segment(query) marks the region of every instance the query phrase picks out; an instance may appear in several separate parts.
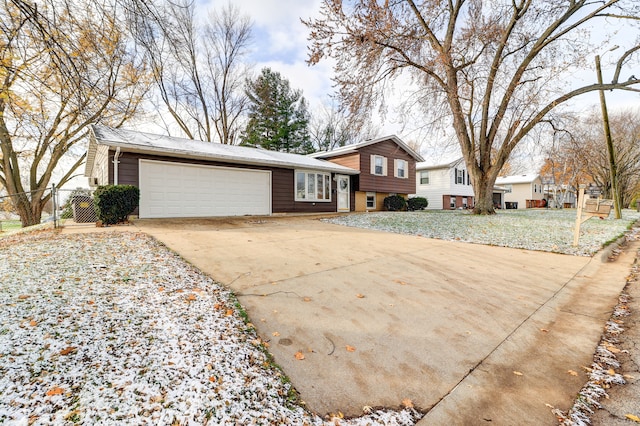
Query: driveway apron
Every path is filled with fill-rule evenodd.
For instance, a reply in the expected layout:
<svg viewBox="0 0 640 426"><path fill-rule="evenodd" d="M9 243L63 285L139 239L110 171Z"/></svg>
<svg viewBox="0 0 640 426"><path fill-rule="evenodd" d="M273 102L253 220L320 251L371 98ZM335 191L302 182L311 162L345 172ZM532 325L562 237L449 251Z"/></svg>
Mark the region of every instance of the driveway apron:
<svg viewBox="0 0 640 426"><path fill-rule="evenodd" d="M624 253L616 263L601 263L599 257L589 258L445 241L338 226L307 218L266 218L175 220L137 220L135 226L157 238L200 269L235 292L261 336L310 409L320 414L341 412L349 417L362 414L363 406L399 408L405 400L427 413L422 424L558 424L549 406L567 410L586 379L582 367L590 364L604 325L625 282L632 258Z"/></svg>

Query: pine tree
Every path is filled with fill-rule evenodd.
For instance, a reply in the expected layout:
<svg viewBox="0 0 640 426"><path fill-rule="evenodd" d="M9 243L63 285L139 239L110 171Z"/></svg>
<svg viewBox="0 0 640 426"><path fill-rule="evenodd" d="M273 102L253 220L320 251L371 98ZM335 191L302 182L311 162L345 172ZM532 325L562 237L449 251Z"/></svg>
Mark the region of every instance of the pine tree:
<svg viewBox="0 0 640 426"><path fill-rule="evenodd" d="M249 120L243 136L242 144L262 147L271 150L296 153L308 153L313 151L308 130L309 116L306 99L302 96L302 91L291 89L289 82L278 73L268 68L264 68L256 79L247 83L247 94L250 100L249 113Z"/></svg>

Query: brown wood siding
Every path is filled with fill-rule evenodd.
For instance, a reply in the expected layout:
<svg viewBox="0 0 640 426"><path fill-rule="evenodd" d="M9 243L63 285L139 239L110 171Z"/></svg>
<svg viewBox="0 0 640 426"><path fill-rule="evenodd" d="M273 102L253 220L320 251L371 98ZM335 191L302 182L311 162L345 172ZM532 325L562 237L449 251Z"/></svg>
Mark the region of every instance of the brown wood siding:
<svg viewBox="0 0 640 426"><path fill-rule="evenodd" d="M357 153L352 153L330 158L328 160L334 163L347 167L357 170L361 169L360 168L360 154L356 152Z"/></svg>
<svg viewBox="0 0 640 426"><path fill-rule="evenodd" d="M408 153L394 142L389 140L360 148L359 153L360 163L357 168L360 172L358 185L354 189L358 191L406 194L412 194L416 192L416 166L415 159ZM386 157L387 161L387 176L377 176L371 174L371 155L378 155ZM394 177L394 159L400 159L408 161L407 179L398 178ZM332 157L330 160L335 161Z"/></svg>
<svg viewBox="0 0 640 426"><path fill-rule="evenodd" d="M272 174L272 213L308 212L312 213L337 212L336 189L336 183L332 175L331 184L332 198L330 202L295 202L294 183L294 170L280 168L238 164L171 157L143 154L122 152L119 157L119 184L127 184L139 186L139 159L180 163L260 170L270 170ZM114 151L109 151L109 183L113 185L113 161ZM350 207L353 211L354 203L353 199ZM352 198L354 194L352 188Z"/></svg>

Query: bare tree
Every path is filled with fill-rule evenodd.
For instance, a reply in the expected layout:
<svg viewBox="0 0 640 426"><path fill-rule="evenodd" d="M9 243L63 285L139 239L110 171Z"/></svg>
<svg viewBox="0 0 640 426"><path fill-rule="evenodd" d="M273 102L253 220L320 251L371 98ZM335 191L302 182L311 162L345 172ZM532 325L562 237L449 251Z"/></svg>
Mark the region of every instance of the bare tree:
<svg viewBox="0 0 640 426"><path fill-rule="evenodd" d="M353 118L342 110L331 104L325 103L319 108L313 111L309 125L309 132L314 149L318 151L329 151L339 147L363 141L375 137L379 129L369 122L364 127L353 122Z"/></svg>
<svg viewBox="0 0 640 426"><path fill-rule="evenodd" d="M548 157L540 173L553 175L557 181L578 188L580 184L593 183L602 188L604 198L612 198L608 154L602 134L602 120L599 109L586 116L576 117L567 123L557 137L548 153ZM637 187L640 177L640 110L628 110L610 114L609 118L619 173L617 177L622 206L629 206L637 192Z"/></svg>
<svg viewBox="0 0 640 426"><path fill-rule="evenodd" d="M639 50L636 25L640 16L640 4L633 0L578 1L536 0L500 0L488 2L480 0L423 1L401 0L380 2L360 0L342 2L323 0L320 18L304 21L311 30L309 63L314 64L326 57L336 58L335 77L341 99L355 115L372 109L385 91L380 88L391 79L409 72L416 88L410 99L427 116L447 112L448 120L439 120L442 126L452 126L471 175L476 197L474 212L478 214L494 214L492 195L495 179L515 148L539 124L551 121L558 106L582 94L602 89L632 89L640 80L620 75ZM618 22L618 27L624 25L629 45L620 57L611 83L586 85L571 90L564 77L576 67L584 67L589 55L595 52L588 30L592 26L606 27L606 22Z"/></svg>
<svg viewBox="0 0 640 426"><path fill-rule="evenodd" d="M1 2L0 45L0 185L5 187L24 226L40 223L42 210L51 196L46 191L62 158L75 153L76 161L63 172L57 183L61 186L70 179L84 160L85 153L76 152L78 144L86 137L89 124L100 122L118 127L138 111L145 89L145 67L128 50L115 6L107 1L101 3L49 0L34 4L19 0L5 0Z"/></svg>
<svg viewBox="0 0 640 426"><path fill-rule="evenodd" d="M206 22L200 24L196 16L195 2L188 0L180 0L158 4L136 1L130 3L130 17L135 38L138 44L145 52L150 63L161 106L166 109L182 133L189 138L233 144L238 142L238 134L243 125L242 120L247 107L247 100L244 90L244 83L248 75L248 69L243 61L251 42L251 23L248 17L242 16L237 8L230 4L219 12L212 12Z"/></svg>

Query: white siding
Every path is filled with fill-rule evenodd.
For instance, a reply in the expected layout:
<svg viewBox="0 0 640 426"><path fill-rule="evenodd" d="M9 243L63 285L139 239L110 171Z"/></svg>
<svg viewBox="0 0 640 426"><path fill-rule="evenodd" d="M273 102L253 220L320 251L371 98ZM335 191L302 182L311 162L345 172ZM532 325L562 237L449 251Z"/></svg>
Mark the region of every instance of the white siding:
<svg viewBox="0 0 640 426"><path fill-rule="evenodd" d="M542 181L539 177L532 182L508 184L504 186L511 186L512 190L511 192L505 193L505 202L518 202L518 209L526 209L526 200L539 200L543 199ZM534 184L537 190L534 193Z"/></svg>
<svg viewBox="0 0 640 426"><path fill-rule="evenodd" d="M467 185L467 181L466 168L464 162L461 162L456 165L451 167L438 168L428 170L430 180L430 184L420 184L420 172L426 170L417 170L416 175L416 196L427 197L429 204L427 209L443 209L443 196L447 195L459 197L470 196L474 196L473 185ZM465 170L464 184L455 184L455 170Z"/></svg>

